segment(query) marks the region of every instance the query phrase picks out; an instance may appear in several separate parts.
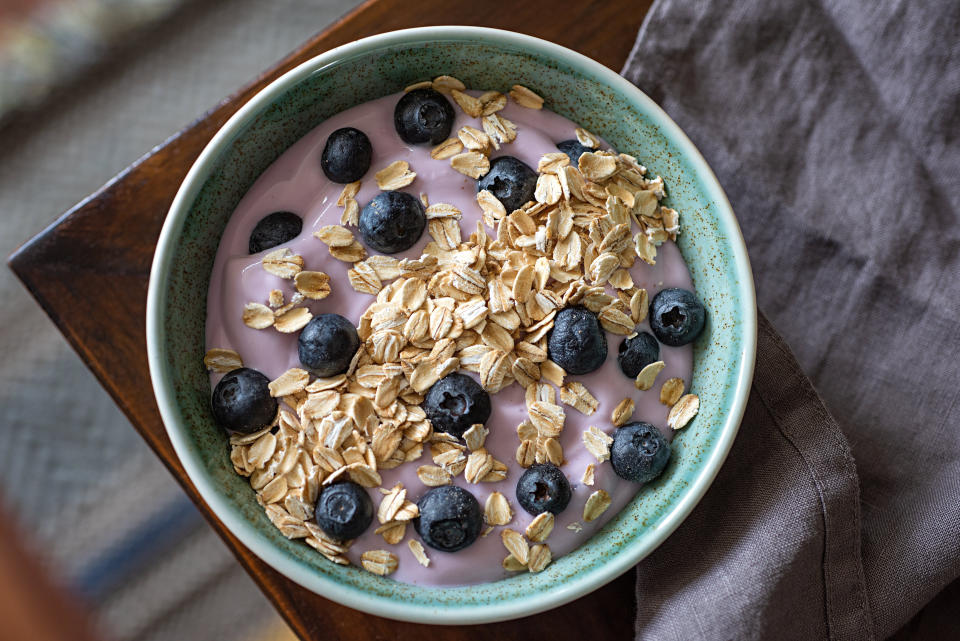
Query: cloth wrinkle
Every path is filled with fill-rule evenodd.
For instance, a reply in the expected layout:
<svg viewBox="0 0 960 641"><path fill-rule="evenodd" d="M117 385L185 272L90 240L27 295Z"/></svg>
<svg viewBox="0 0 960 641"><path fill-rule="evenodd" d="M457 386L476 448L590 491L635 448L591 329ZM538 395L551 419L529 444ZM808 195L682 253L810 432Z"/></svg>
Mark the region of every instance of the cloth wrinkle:
<svg viewBox="0 0 960 641"><path fill-rule="evenodd" d="M835 612L836 604L832 594L834 582L831 578L832 567L826 556L830 546L831 528L827 526L829 520L826 493L822 476L809 459L806 450L800 446L789 429L777 403L766 398L762 384L758 392L758 396L772 417L777 428L791 444L804 463L806 469L816 487L822 508L822 517L824 521L824 548L823 563L825 602L829 613L827 624L829 633L832 627L830 622L840 615ZM825 431L832 439L845 465L842 474L853 485L852 490L859 501L859 486L855 470L855 463L848 444L801 370L795 368L786 373L794 383L789 387L802 390L803 399L797 400L808 407L819 419L817 423L825 426ZM859 539L850 536L846 542L850 549L851 558L857 559L856 567L859 584L857 591L863 593L863 602L856 606L858 611L863 613L869 623L869 605L862 587L865 581L859 551ZM845 507L858 532L860 517L857 501L849 501ZM793 359L782 342L774 342L771 348L780 352L780 358ZM768 331L774 331L767 320L761 316L760 324ZM832 633L829 638L835 638Z"/></svg>
<svg viewBox="0 0 960 641"><path fill-rule="evenodd" d="M950 1L880 3L864 0L806 3L801 0L658 0L648 13L621 74L657 101L698 147L724 187L738 217L751 258L761 315L755 382L738 437L710 490L679 529L637 567L637 638L729 639L874 639L892 636L929 604L944 610L951 604L936 594L960 582L960 389L960 171L960 4ZM954 626L928 638L960 638L960 620L938 616Z"/></svg>
<svg viewBox="0 0 960 641"><path fill-rule="evenodd" d="M832 605L828 588L830 571L829 564L827 560L827 548L826 535L827 529L826 500L822 486L810 462L806 457L802 450L782 427L782 421L778 420L773 406L765 400L760 392L758 396L766 409L774 419L774 423L785 440L789 442L794 452L804 463L804 468L812 483L816 487L821 508L821 517L823 521L824 533L823 552L821 560L822 571L824 578L823 595L826 608L828 613ZM831 616L827 613L827 629L829 634Z"/></svg>

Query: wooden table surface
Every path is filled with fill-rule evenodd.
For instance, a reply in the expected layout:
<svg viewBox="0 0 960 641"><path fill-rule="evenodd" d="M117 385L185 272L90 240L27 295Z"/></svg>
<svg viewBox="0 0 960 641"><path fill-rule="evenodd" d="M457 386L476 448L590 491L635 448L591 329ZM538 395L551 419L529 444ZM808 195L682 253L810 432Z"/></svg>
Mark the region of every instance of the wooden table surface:
<svg viewBox="0 0 960 641"><path fill-rule="evenodd" d="M183 177L216 130L260 88L295 65L328 49L365 36L408 27L449 24L496 27L534 35L577 50L617 71L622 67L651 0L605 0L597 2L565 3L547 0L472 0L421 0L414 3L401 0L369 0L306 43L281 62L131 166L96 193L76 205L49 228L23 245L8 263L150 445L296 633L303 639L359 639L376 638L449 640L474 638L478 626L429 626L401 623L366 615L326 600L289 581L260 561L231 535L203 503L181 466L164 431L154 398L148 371L145 338L145 307L150 265L163 220ZM567 606L524 619L484 626L483 634L502 640L557 639L625 639L632 636L634 609L633 572L629 572L603 588Z"/></svg>

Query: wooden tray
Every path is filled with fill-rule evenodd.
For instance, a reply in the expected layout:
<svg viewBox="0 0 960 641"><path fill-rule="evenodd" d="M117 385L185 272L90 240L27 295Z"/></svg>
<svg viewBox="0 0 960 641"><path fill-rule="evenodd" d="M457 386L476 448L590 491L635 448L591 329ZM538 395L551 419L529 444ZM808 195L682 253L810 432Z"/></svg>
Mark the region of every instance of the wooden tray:
<svg viewBox="0 0 960 641"><path fill-rule="evenodd" d="M321 598L286 579L260 561L224 528L201 500L173 452L156 407L148 371L145 341L145 305L150 265L161 226L178 187L197 156L219 127L260 88L297 64L335 46L376 33L409 27L447 24L496 27L534 35L577 50L618 71L622 67L651 0L570 3L542 0L488 0L468 2L445 0L368 0L249 84L110 181L106 186L75 206L46 230L26 243L8 260L11 267L114 399L298 635L304 639L426 639L434 641L475 638L481 626L422 626L369 616ZM625 639L633 636L634 600L633 572L629 572L603 588L567 606L524 619L484 626L482 634L499 640L562 639Z"/></svg>

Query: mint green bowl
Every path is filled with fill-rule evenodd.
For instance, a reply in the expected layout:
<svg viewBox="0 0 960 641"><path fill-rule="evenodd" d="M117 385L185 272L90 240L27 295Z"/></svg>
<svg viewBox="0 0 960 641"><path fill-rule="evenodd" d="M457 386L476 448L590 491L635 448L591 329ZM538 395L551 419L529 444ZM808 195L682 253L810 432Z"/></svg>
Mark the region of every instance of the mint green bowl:
<svg viewBox="0 0 960 641"><path fill-rule="evenodd" d="M384 617L426 623L469 624L514 618L553 608L600 587L641 561L679 525L705 493L727 455L743 415L753 371L756 345L756 306L751 272L742 236L727 198L704 159L675 123L642 92L601 64L553 43L510 32L472 27L431 27L381 34L328 51L282 76L256 95L221 128L194 164L176 196L160 236L149 284L147 327L149 362L156 397L169 437L189 477L215 514L251 551L282 574L310 590L351 607ZM286 540L269 522L245 479L233 472L224 435L213 423L209 407L210 388L203 364L206 290L219 239L233 209L258 176L292 143L332 114L444 73L455 76L471 87L505 91L518 82L544 96L546 107L581 124L636 158L667 181L670 205L681 212L683 229L679 245L710 315L707 328L695 346L693 387L701 400L700 415L674 439L674 460L660 479L646 487L618 516L580 548L556 561L540 574L526 574L487 584L450 588L421 588L327 562L303 542Z"/></svg>

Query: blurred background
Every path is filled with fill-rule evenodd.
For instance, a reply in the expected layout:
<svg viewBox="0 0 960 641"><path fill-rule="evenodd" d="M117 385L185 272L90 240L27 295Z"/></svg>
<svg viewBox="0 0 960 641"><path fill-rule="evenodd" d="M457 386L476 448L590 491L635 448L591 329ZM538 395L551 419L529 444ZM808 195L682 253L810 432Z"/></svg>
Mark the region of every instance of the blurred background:
<svg viewBox="0 0 960 641"><path fill-rule="evenodd" d="M85 624L92 630L91 638L150 641L196 639L280 640L294 638L267 601L9 270L0 268L0 607L0 639L40 639L19 631L12 617L28 615L19 601L28 583L55 604L38 614L75 620L77 640ZM356 5L355 0L0 0L0 254L6 255L133 161Z"/></svg>

